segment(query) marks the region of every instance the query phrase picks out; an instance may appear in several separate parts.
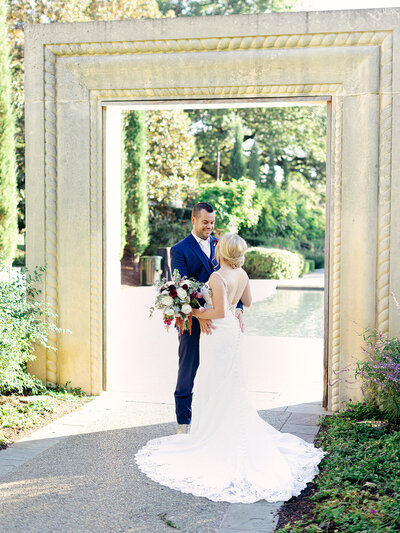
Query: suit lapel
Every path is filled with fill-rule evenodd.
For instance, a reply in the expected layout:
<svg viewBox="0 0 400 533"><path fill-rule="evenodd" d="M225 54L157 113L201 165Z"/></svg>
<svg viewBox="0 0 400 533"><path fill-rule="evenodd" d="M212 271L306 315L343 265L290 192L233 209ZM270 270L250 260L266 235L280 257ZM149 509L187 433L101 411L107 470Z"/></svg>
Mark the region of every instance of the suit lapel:
<svg viewBox="0 0 400 533"><path fill-rule="evenodd" d="M189 238L189 242L193 249L197 254L199 258L202 262L206 268L209 273L211 274L211 269L209 261L199 244L193 236L191 233L188 237Z"/></svg>

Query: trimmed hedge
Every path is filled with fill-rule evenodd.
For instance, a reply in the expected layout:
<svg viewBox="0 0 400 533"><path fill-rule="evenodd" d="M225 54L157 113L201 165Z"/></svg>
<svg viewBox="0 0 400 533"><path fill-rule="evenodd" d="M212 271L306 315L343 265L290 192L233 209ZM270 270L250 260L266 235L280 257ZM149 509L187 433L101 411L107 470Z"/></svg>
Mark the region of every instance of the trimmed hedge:
<svg viewBox="0 0 400 533"><path fill-rule="evenodd" d="M257 279L287 279L296 278L302 275L304 267L304 257L300 254L284 250L259 247L254 247L247 250L245 257L245 263L243 267L248 274L250 278Z"/></svg>
<svg viewBox="0 0 400 533"><path fill-rule="evenodd" d="M306 262L309 263L309 272L311 272L315 271L315 261L312 259L306 259Z"/></svg>
<svg viewBox="0 0 400 533"><path fill-rule="evenodd" d="M306 260L313 260L315 265L314 269L324 268L325 256L325 244L324 239L316 239L310 242L297 240L285 237L255 237L247 236L246 231L241 231L240 233L249 245L255 247L262 246L260 247L282 249L300 253L304 256Z"/></svg>
<svg viewBox="0 0 400 533"><path fill-rule="evenodd" d="M304 265L302 275L304 275L313 272L315 269L315 262L312 260L306 259Z"/></svg>

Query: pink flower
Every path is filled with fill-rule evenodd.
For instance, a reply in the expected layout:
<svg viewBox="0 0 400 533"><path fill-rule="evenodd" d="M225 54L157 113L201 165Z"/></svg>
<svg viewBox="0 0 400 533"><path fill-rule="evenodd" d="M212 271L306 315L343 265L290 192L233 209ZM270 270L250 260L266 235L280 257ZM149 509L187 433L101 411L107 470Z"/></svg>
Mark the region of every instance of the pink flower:
<svg viewBox="0 0 400 533"><path fill-rule="evenodd" d="M372 509L369 511L373 514L376 512L374 511L376 510Z"/></svg>

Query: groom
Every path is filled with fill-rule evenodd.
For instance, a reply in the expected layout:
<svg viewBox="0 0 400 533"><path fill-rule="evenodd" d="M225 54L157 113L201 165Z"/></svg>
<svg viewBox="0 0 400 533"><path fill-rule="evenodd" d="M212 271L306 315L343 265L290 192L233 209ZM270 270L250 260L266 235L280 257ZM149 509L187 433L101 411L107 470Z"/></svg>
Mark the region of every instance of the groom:
<svg viewBox="0 0 400 533"><path fill-rule="evenodd" d="M192 233L171 248L171 267L172 273L176 268L182 276L192 277L200 282L206 282L213 271L220 267L215 259L215 247L218 241L211 234L214 228L215 214L213 207L209 203L201 202L193 207L191 219L193 227ZM211 320L199 319L194 318L192 323L191 334L187 331L183 332L179 337L179 365L176 389L174 393L178 426L178 433L187 433L191 419L191 410L193 383L199 364L199 343L200 333L211 334L214 327ZM242 328L242 310L239 306L237 315Z"/></svg>

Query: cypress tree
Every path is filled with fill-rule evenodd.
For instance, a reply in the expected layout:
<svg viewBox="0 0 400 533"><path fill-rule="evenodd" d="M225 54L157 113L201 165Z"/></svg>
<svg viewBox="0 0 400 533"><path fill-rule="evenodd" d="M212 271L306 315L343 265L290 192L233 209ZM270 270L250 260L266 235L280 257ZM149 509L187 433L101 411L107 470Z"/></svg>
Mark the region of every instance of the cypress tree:
<svg viewBox="0 0 400 533"><path fill-rule="evenodd" d="M7 0L0 0L0 262L11 262L15 255L18 231L17 218L17 195L16 172L15 139L15 121L12 106L10 63L7 22Z"/></svg>
<svg viewBox="0 0 400 533"><path fill-rule="evenodd" d="M248 167L248 174L249 178L254 180L259 187L260 185L260 167L258 147L256 140L253 144L250 155Z"/></svg>
<svg viewBox="0 0 400 533"><path fill-rule="evenodd" d="M276 186L275 175L276 177L275 164L275 149L273 145L271 145L269 151L269 157L268 164L269 168L267 176L266 184L267 188L273 188Z"/></svg>
<svg viewBox="0 0 400 533"><path fill-rule="evenodd" d="M127 234L126 209L127 198L126 195L125 170L126 160L126 151L124 147L125 137L125 120L123 120L122 127L122 137L123 141L121 161L121 231L120 254L120 259L123 259L125 249L127 242L126 238Z"/></svg>
<svg viewBox="0 0 400 533"><path fill-rule="evenodd" d="M229 170L229 174L232 179L238 179L244 176L246 169L246 165L245 160L242 149L243 139L242 123L240 119L238 119L235 125L235 137L233 149L231 153L230 159Z"/></svg>
<svg viewBox="0 0 400 533"><path fill-rule="evenodd" d="M146 137L146 113L143 111L132 111L127 114L125 123L124 154L125 165L124 172L124 181L125 193L122 198L122 203L125 197L126 205L125 210L126 232L126 239L127 247L134 257L140 256L149 244L149 219L148 196L148 183L146 161L147 140Z"/></svg>

